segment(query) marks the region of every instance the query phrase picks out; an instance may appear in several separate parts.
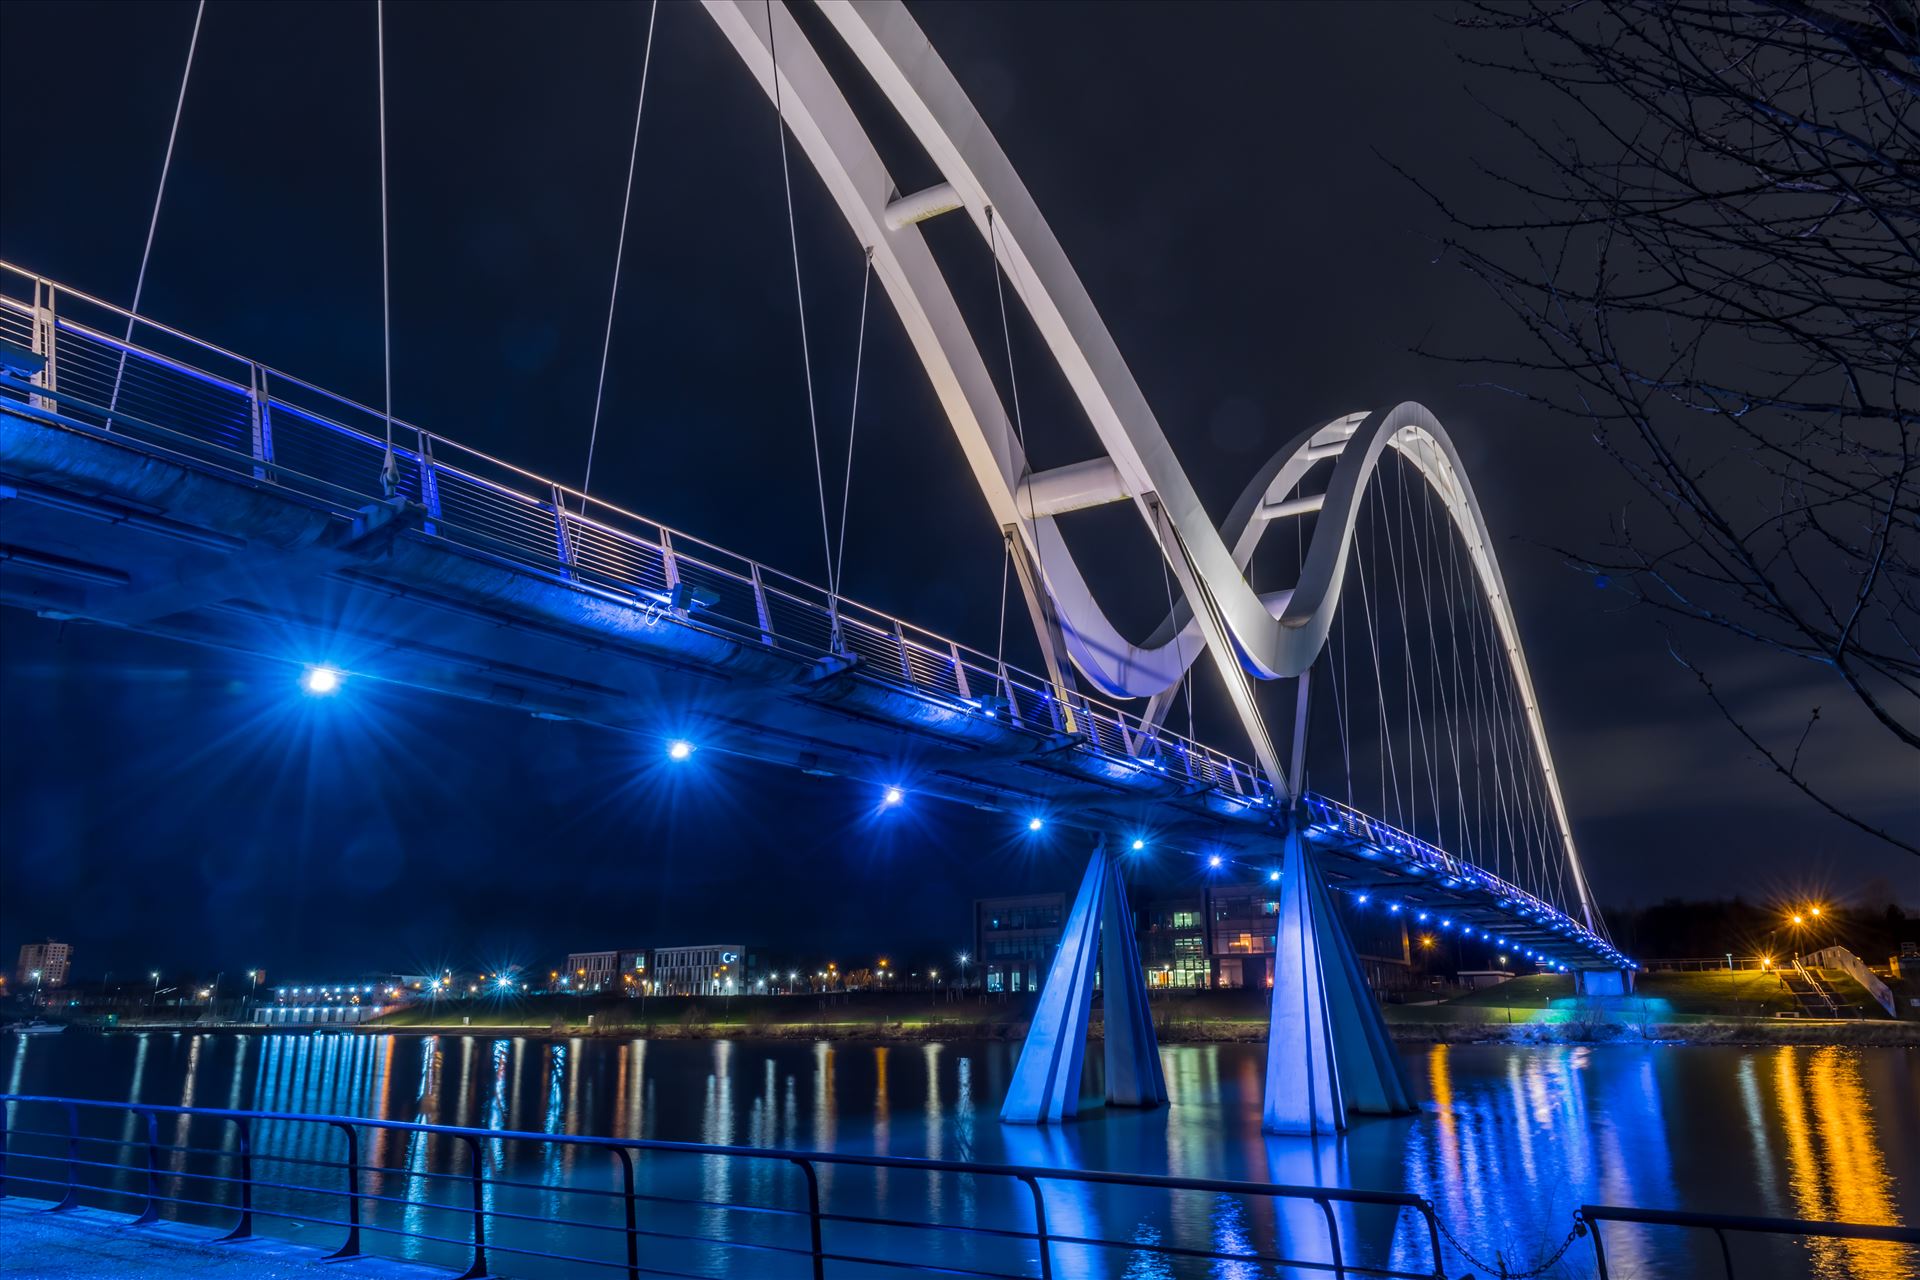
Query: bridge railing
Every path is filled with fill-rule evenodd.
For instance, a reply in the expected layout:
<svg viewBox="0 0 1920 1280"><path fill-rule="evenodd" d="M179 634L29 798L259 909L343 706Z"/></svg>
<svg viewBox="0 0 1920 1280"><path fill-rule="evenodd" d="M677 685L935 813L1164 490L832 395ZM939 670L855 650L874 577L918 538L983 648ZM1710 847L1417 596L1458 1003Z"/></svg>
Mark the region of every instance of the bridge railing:
<svg viewBox="0 0 1920 1280"><path fill-rule="evenodd" d="M142 1224L167 1216L229 1229L226 1240L289 1227L308 1240L325 1231L338 1259L376 1253L466 1268L465 1275L560 1275L825 1277L942 1274L997 1280L1127 1274L1306 1274L1436 1280L1443 1275L1440 1230L1431 1203L1412 1194L938 1160L550 1134L352 1117L0 1095L0 1194L130 1212Z"/></svg>
<svg viewBox="0 0 1920 1280"><path fill-rule="evenodd" d="M397 470L397 493L424 508L425 533L711 629L809 656L851 652L869 675L931 693L1048 735L1076 731L1091 747L1252 801L1272 794L1252 765L1105 702L1054 687L1048 680L900 619L449 439L256 361L19 268L0 262L0 338L44 356L46 368L33 385L0 387L61 418L348 511L382 496L381 473L389 435Z"/></svg>
<svg viewBox="0 0 1920 1280"><path fill-rule="evenodd" d="M1451 855L1434 844L1324 795L1310 791L1301 799L1316 826L1361 845L1393 855L1404 866L1413 866L1451 887L1477 888L1510 917L1563 938L1600 958L1623 965L1629 962L1610 943L1535 895L1493 873Z"/></svg>

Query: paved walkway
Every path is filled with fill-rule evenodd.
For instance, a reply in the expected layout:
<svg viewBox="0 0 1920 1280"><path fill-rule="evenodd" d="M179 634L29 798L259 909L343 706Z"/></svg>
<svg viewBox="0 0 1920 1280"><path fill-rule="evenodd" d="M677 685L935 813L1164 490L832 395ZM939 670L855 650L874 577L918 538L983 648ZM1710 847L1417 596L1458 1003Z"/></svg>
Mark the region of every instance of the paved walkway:
<svg viewBox="0 0 1920 1280"><path fill-rule="evenodd" d="M45 1201L0 1200L0 1276L8 1280L89 1280L130 1277L136 1280L192 1276L204 1280L272 1280L324 1276L339 1280L443 1280L453 1273L371 1257L326 1264L319 1249L260 1238L228 1244L212 1243L221 1232L164 1222L142 1227L128 1226L129 1216L87 1209L50 1214Z"/></svg>

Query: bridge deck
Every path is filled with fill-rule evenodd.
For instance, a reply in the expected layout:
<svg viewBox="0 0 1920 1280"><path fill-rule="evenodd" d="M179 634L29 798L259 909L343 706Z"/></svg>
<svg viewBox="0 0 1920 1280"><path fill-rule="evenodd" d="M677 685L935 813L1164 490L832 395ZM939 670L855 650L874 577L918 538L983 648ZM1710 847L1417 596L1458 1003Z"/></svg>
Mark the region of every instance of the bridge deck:
<svg viewBox="0 0 1920 1280"><path fill-rule="evenodd" d="M34 381L0 373L0 602L293 663L323 663L360 675L665 740L685 736L710 749L1103 832L1138 833L1158 845L1269 857L1288 816L1250 765L903 622L404 424L395 424L399 495L379 498L383 418L302 382L156 325L143 346L113 338L126 314L7 267L33 287L33 303L0 295L0 338L52 354ZM1335 883L1497 935L1571 967L1619 966L1618 952L1545 902L1420 840L1318 796L1304 806Z"/></svg>

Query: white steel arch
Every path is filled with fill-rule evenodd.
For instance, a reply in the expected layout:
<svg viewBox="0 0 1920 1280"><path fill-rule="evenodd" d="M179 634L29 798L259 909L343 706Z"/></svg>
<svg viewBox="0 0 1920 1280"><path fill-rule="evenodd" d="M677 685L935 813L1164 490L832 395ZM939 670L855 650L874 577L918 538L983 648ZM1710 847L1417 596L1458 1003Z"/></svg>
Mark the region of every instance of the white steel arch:
<svg viewBox="0 0 1920 1280"><path fill-rule="evenodd" d="M1588 927L1597 927L1518 629L1485 523L1457 452L1435 416L1416 402L1341 418L1301 435L1255 476L1222 530L1216 530L1099 314L1038 208L979 114L899 0L817 0L820 10L937 167L944 181L903 197L844 95L785 5L758 0L703 0L708 12L770 98L777 91L786 125L864 247L942 404L996 522L1017 540L1037 590L1028 593L1055 681L1065 677L1047 625L1057 616L1063 654L1100 690L1119 697L1156 696L1175 684L1202 650L1213 654L1263 767L1283 790L1287 781L1238 667L1264 679L1304 676L1330 631L1364 490L1386 448L1398 450L1440 498L1465 543L1502 640ZM986 238L1090 420L1106 456L1052 472L1033 475L982 355L917 224L948 212L963 212ZM1059 531L1056 516L1083 507L1130 499L1153 531L1192 608L1186 618L1169 617L1145 644L1126 640L1096 601ZM1292 591L1260 595L1247 582L1244 571L1268 524L1315 507L1286 498L1315 465L1336 458L1298 585Z"/></svg>

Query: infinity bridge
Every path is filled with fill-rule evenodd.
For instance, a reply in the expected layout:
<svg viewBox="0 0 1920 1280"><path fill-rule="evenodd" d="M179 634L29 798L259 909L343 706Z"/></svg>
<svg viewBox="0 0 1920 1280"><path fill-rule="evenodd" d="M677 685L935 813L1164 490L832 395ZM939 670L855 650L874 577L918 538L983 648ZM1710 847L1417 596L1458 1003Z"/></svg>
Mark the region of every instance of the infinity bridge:
<svg viewBox="0 0 1920 1280"><path fill-rule="evenodd" d="M1103 971L1109 1101L1152 1106L1166 1099L1126 911L1123 870L1129 849L1179 849L1280 877L1266 1125L1280 1133L1341 1130L1348 1111L1405 1112L1412 1097L1333 904L1395 914L1621 990L1631 969L1592 910L1509 604L1478 508L1445 431L1418 405L1349 416L1304 433L1253 478L1223 535L1213 527L1049 229L964 95L898 4L820 6L947 179L904 197L788 8L715 0L705 7L770 97L861 241L939 395L1017 566L1047 671L1035 674L164 325L7 264L0 275L0 603L384 681L950 800L1093 833L1098 841L1044 991L1004 1118L1046 1122L1074 1114L1096 968ZM1376 471L1395 456L1466 555L1420 568L1492 619L1472 635L1474 659L1513 683L1494 800L1481 807L1507 815L1508 867L1519 867L1530 823L1534 888L1304 785L1309 676L1323 653L1351 766L1345 635L1333 660L1343 583L1354 574L1379 686L1380 749L1402 794L1379 669L1382 634L1405 646L1413 616L1401 594L1397 633L1376 617L1356 539L1382 498ZM1016 412L1010 420L918 224L956 210L972 217L1094 423L1107 456L1033 474ZM1136 505L1181 591L1153 638L1127 642L1094 601L1057 526L1070 512L1115 501ZM1175 691L1200 653L1210 653L1253 747L1241 760L1164 726ZM1423 737L1452 733L1452 786L1464 811L1465 642L1451 636L1451 701L1439 645L1432 647L1434 693L1406 704ZM1315 520L1292 591L1256 594L1244 575L1263 533L1286 519ZM1298 681L1292 768L1282 766L1247 680ZM1080 690L1072 671L1112 698L1149 700L1131 711ZM1334 462L1324 494L1303 495L1304 478ZM1421 756L1439 809L1438 751ZM1409 740L1407 796L1419 798Z"/></svg>

